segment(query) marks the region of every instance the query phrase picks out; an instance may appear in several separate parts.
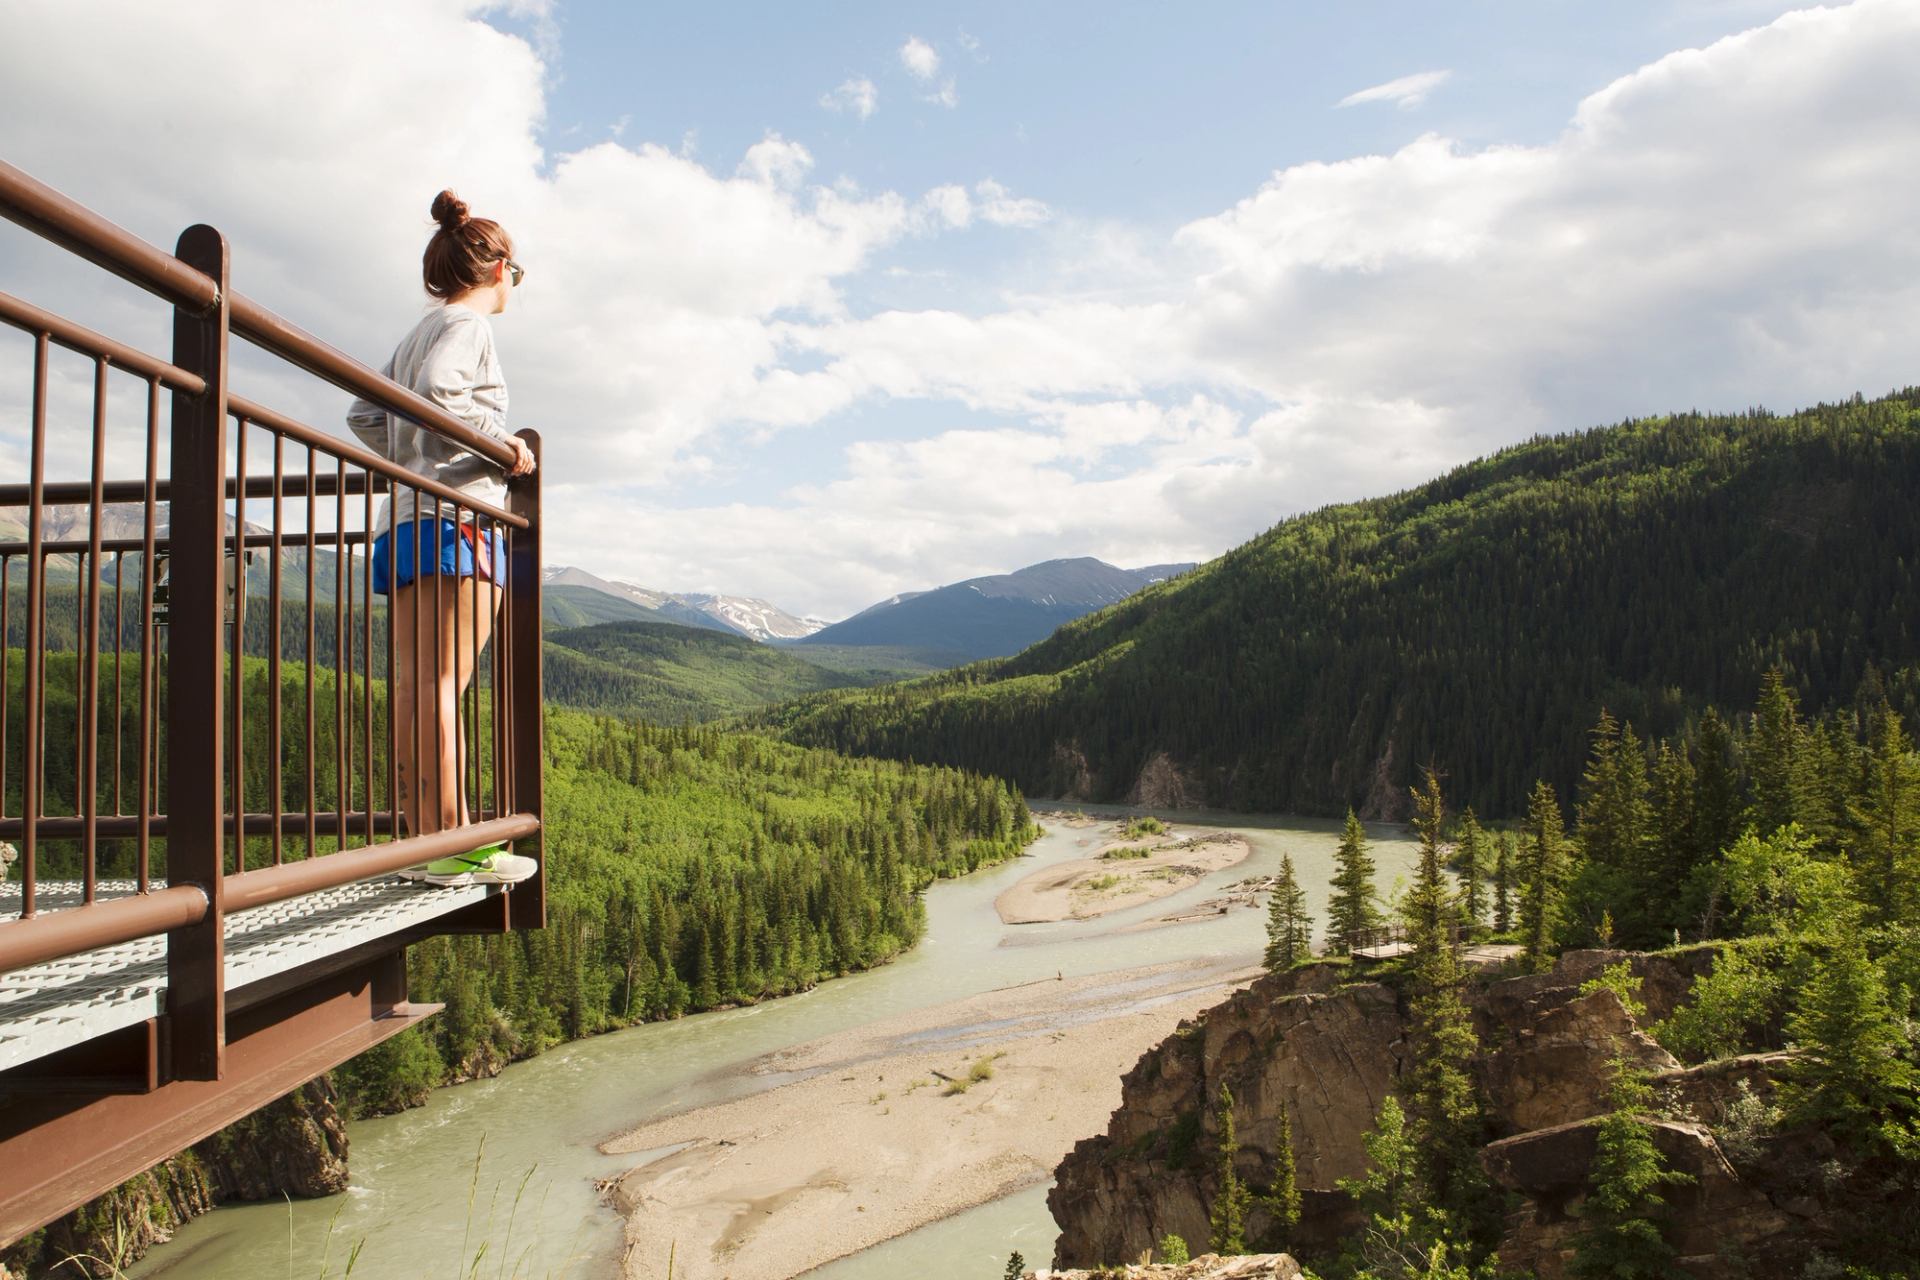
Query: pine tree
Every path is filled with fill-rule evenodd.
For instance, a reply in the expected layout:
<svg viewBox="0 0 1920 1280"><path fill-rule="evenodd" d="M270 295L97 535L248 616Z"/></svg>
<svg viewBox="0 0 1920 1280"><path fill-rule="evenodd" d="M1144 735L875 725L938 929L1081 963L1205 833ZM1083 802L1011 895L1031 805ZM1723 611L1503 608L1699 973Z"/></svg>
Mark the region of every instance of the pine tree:
<svg viewBox="0 0 1920 1280"><path fill-rule="evenodd" d="M1832 949L1800 991L1786 1028L1802 1054L1791 1062L1783 1099L1790 1121L1823 1123L1864 1143L1910 1156L1920 1156L1920 1128L1915 1125L1920 1072L1909 1058L1910 1047L1892 1006L1880 966L1868 955L1861 929L1839 929Z"/></svg>
<svg viewBox="0 0 1920 1280"><path fill-rule="evenodd" d="M1553 940L1559 919L1564 859L1562 850L1564 832L1559 804L1551 786L1542 780L1536 784L1529 802L1520 917L1526 967L1535 973L1551 969Z"/></svg>
<svg viewBox="0 0 1920 1280"><path fill-rule="evenodd" d="M1795 820L1797 815L1795 757L1800 748L1803 730L1798 713L1797 697L1786 683L1783 672L1776 666L1766 672L1753 719L1753 727L1746 754L1753 789L1752 818L1763 837Z"/></svg>
<svg viewBox="0 0 1920 1280"><path fill-rule="evenodd" d="M1419 840L1420 852L1413 883L1401 908L1406 935L1417 957L1436 955L1442 951L1450 952L1455 918L1449 885L1443 869L1439 846L1444 817L1444 804L1438 780L1432 768L1424 769L1421 786L1410 789L1413 806L1411 824Z"/></svg>
<svg viewBox="0 0 1920 1280"><path fill-rule="evenodd" d="M1693 746L1695 784L1693 865L1706 866L1739 836L1741 828L1741 804L1731 731L1716 709L1709 707L1702 715Z"/></svg>
<svg viewBox="0 0 1920 1280"><path fill-rule="evenodd" d="M1650 934L1674 930L1687 923L1692 904L1690 890L1697 880L1695 813L1696 775L1687 754L1664 741L1658 745L1652 779L1652 828L1641 862L1632 869L1633 891L1641 905Z"/></svg>
<svg viewBox="0 0 1920 1280"><path fill-rule="evenodd" d="M1874 717L1868 749L1866 778L1860 796L1847 807L1856 833L1854 866L1862 901L1871 904L1880 922L1920 919L1920 767L1898 715L1889 709Z"/></svg>
<svg viewBox="0 0 1920 1280"><path fill-rule="evenodd" d="M1290 1241L1290 1234L1299 1221L1301 1212L1301 1198L1298 1186L1289 1109L1284 1100L1279 1103L1274 1143L1275 1173L1267 1195L1263 1198L1264 1206L1275 1221L1274 1239L1268 1242L1272 1251L1284 1250Z"/></svg>
<svg viewBox="0 0 1920 1280"><path fill-rule="evenodd" d="M1422 846L1414 881L1407 897L1407 937L1411 944L1409 1060L1406 1106L1422 1187L1428 1201L1470 1228L1490 1225L1482 1219L1490 1203L1485 1176L1476 1154L1484 1127L1472 1067L1479 1045L1463 995L1465 976L1454 940L1454 916L1441 862L1439 838L1444 820L1444 803L1437 777L1429 768L1414 793L1413 825Z"/></svg>
<svg viewBox="0 0 1920 1280"><path fill-rule="evenodd" d="M1364 827L1349 808L1340 843L1334 855L1335 867L1328 906L1327 948L1334 954L1347 954L1366 932L1379 927L1382 921L1374 879L1376 871Z"/></svg>
<svg viewBox="0 0 1920 1280"><path fill-rule="evenodd" d="M1589 1170L1590 1193L1577 1211L1584 1225L1575 1239L1570 1272L1597 1280L1664 1280L1673 1275L1674 1250L1661 1233L1666 1204L1662 1188L1693 1181L1689 1176L1667 1168L1643 1114L1652 1107L1653 1093L1624 1060L1615 1060L1609 1114L1599 1123L1594 1160Z"/></svg>
<svg viewBox="0 0 1920 1280"><path fill-rule="evenodd" d="M1306 910L1306 895L1298 882L1291 854L1283 853L1280 872L1270 896L1267 930L1268 941L1263 962L1269 972L1280 972L1311 956L1311 919Z"/></svg>
<svg viewBox="0 0 1920 1280"><path fill-rule="evenodd" d="M1463 812L1455 861L1460 872L1461 888L1459 899L1462 923L1468 931L1478 930L1485 918L1487 907L1487 834L1479 824L1473 810L1470 806Z"/></svg>
<svg viewBox="0 0 1920 1280"><path fill-rule="evenodd" d="M1233 1111L1234 1100L1229 1088L1223 1082L1219 1091L1216 1115L1219 1133L1216 1173L1218 1189L1210 1209L1211 1244L1214 1252L1223 1255L1243 1254L1247 1251L1244 1236L1246 1215L1253 1197L1238 1173L1234 1162L1239 1150Z"/></svg>
<svg viewBox="0 0 1920 1280"><path fill-rule="evenodd" d="M1514 872L1514 842L1510 832L1503 831L1499 833L1494 874L1494 930L1500 934L1506 934L1512 927L1512 879Z"/></svg>

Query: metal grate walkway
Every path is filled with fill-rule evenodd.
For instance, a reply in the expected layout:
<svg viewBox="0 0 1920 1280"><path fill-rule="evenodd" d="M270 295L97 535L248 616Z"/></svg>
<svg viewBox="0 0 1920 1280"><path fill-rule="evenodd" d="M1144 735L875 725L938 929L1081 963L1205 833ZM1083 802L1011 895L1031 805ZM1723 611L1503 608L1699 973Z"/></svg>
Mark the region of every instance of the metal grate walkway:
<svg viewBox="0 0 1920 1280"><path fill-rule="evenodd" d="M158 1016L163 1010L166 981L166 937L156 936L0 975L0 1071ZM295 898L226 917L225 972L229 991L430 921L502 891L500 886L433 887L386 876ZM39 885L35 899L48 911L81 904L80 884L55 882ZM0 884L0 916L18 913L20 902L19 884ZM135 893L135 881L101 881L97 894L102 899Z"/></svg>

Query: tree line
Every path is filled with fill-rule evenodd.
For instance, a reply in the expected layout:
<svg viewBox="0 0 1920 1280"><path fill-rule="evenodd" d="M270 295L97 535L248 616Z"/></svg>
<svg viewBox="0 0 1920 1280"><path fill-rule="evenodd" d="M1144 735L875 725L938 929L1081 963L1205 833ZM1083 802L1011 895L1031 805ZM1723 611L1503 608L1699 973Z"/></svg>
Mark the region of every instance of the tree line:
<svg viewBox="0 0 1920 1280"><path fill-rule="evenodd" d="M1447 761L1457 801L1488 815L1523 812L1537 777L1569 795L1581 777L1585 727L1603 705L1650 737L1691 733L1706 705L1737 705L1775 667L1809 709L1840 710L1876 665L1883 697L1910 720L1920 709L1920 583L1907 567L1920 540L1919 390L1876 399L1821 406L1794 414L1676 415L1531 441L1462 467L1413 491L1299 515L1200 569L1068 625L1023 654L884 689L825 692L767 711L762 722L805 744L1000 772L1034 795L1121 799L1150 760L1164 752L1210 804L1244 810L1402 817L1421 762Z"/></svg>

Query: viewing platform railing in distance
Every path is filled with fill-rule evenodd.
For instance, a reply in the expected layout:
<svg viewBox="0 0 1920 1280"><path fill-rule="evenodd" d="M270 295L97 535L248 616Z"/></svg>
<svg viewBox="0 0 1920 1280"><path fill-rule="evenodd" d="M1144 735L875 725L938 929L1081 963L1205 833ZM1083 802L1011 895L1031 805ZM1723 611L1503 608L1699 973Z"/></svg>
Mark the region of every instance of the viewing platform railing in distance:
<svg viewBox="0 0 1920 1280"><path fill-rule="evenodd" d="M170 256L11 166L0 162L0 214L172 304L173 349L164 360L0 291L0 326L26 335L31 351L26 424L0 423L0 438L25 435L25 476L0 476L0 838L19 850L0 913L0 973L161 933L167 934L166 1075L175 1080L219 1080L225 1041L224 917L509 839L538 859L542 848L539 475L513 480L504 508L476 500L230 389L229 337L237 335L294 369L348 391L504 467L514 451L231 290L228 243L210 226L189 227ZM372 591L375 501L453 518L482 545L504 544L501 604L490 644L454 609L453 635L441 635L437 603L460 580L423 577L410 635L397 635L387 600ZM427 654L423 685L459 661L474 670L450 747L440 718L412 717L406 752L389 692L407 650ZM447 750L460 777L461 821L431 834L406 835L400 758L436 759ZM49 415L56 367L70 352L91 377L90 408L78 433ZM536 927L544 921L544 872L507 893L502 927ZM77 882L80 905L48 911L42 885ZM58 455L86 459L86 475L48 479L50 442ZM412 812L434 808L414 770ZM386 540L384 568L392 581L397 540Z"/></svg>

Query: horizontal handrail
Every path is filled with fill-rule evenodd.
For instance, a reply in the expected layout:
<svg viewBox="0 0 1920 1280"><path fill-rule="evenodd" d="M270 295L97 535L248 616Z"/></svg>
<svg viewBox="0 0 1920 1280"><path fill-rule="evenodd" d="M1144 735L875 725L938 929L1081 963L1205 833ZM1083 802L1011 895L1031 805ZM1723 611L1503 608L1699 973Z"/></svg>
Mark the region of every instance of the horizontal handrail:
<svg viewBox="0 0 1920 1280"><path fill-rule="evenodd" d="M87 356L104 358L112 365L145 378L150 378L169 388L197 395L205 391L205 380L197 375L6 293L0 291L0 321L28 332L47 334L54 343Z"/></svg>
<svg viewBox="0 0 1920 1280"><path fill-rule="evenodd" d="M206 891L197 885L176 885L147 893L95 901L83 908L42 912L30 917L0 923L0 972L18 969L194 925L206 917L210 904Z"/></svg>
<svg viewBox="0 0 1920 1280"><path fill-rule="evenodd" d="M517 814L428 834L228 875L224 879L224 911L229 914L332 888L494 844L532 836L540 830L540 820L532 814Z"/></svg>
<svg viewBox="0 0 1920 1280"><path fill-rule="evenodd" d="M254 909L284 900L342 886L495 843L533 836L542 824L533 814L518 814L430 834L225 876L223 889L225 914ZM48 911L23 919L0 922L0 973L191 926L204 918L210 906L205 890L188 883L155 889L148 893L100 899L82 908Z"/></svg>
<svg viewBox="0 0 1920 1280"><path fill-rule="evenodd" d="M305 834L311 817L314 834L321 837L360 836L368 830L369 815L362 809L343 813L328 811L309 815L303 812L282 813L277 819L270 813L250 812L244 816L242 830L245 835L269 835L277 829L283 834ZM66 815L37 818L37 828L44 839L76 839L85 833L87 819L82 816ZM94 829L100 839L130 839L139 835L140 817L136 814L119 814L94 818ZM396 828L390 811L376 811L372 816L372 830L375 835L390 835ZM0 819L0 840L15 840L24 832L24 821L18 818ZM158 813L147 816L146 829L153 838L165 838L168 828L167 814ZM482 810L477 820L490 820L496 816L489 810ZM224 818L230 830L232 818L229 812Z"/></svg>
<svg viewBox="0 0 1920 1280"><path fill-rule="evenodd" d="M15 167L0 160L0 215L164 298L198 312L210 310L221 300L220 290L214 280ZM379 405L505 467L515 462L516 450L472 427L423 397L403 387L248 298L232 292L226 299L231 330L312 374Z"/></svg>
<svg viewBox="0 0 1920 1280"><path fill-rule="evenodd" d="M340 494L357 495L366 493L370 483L375 494L389 492L387 477L353 472L342 478L335 472L322 472L316 476L312 491L316 497L333 497ZM48 505L82 505L92 502L92 486L85 482L46 482L43 487L42 501ZM143 480L105 481L101 491L105 506L144 504L148 488ZM29 506L32 502L30 485L0 485L0 508ZM248 479L244 496L253 499L276 497L274 479L269 476L253 476ZM308 494L307 479L300 473L283 478L279 497L300 499ZM171 480L156 480L153 495L160 503L171 500ZM235 498L237 485L233 477L226 478L225 497Z"/></svg>
<svg viewBox="0 0 1920 1280"><path fill-rule="evenodd" d="M215 306L221 295L217 284L209 277L4 161L0 161L0 215L149 291L173 303L201 313Z"/></svg>

